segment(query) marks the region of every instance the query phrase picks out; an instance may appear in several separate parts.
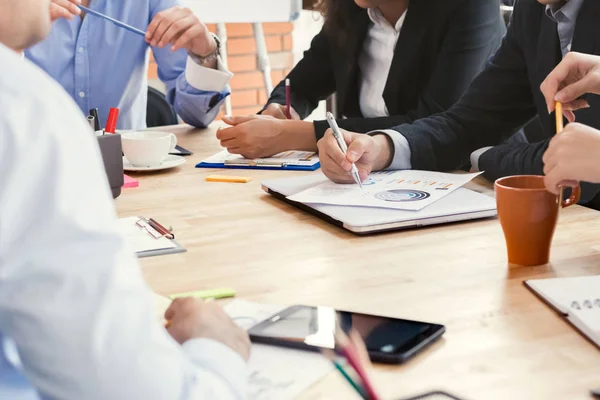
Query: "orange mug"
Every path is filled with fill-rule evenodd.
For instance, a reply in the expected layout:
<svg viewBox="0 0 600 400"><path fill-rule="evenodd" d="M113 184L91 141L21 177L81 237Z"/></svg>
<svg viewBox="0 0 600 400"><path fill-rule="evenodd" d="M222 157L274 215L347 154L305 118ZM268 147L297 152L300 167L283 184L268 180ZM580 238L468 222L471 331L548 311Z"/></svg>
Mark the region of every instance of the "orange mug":
<svg viewBox="0 0 600 400"><path fill-rule="evenodd" d="M568 207L579 202L581 191L579 185L573 186L570 199L562 200L562 195L555 195L546 190L543 176L526 176L512 176L499 179L495 182L495 187L498 215L505 237L507 248L509 264L523 266L545 265L549 262L550 250L560 207Z"/></svg>

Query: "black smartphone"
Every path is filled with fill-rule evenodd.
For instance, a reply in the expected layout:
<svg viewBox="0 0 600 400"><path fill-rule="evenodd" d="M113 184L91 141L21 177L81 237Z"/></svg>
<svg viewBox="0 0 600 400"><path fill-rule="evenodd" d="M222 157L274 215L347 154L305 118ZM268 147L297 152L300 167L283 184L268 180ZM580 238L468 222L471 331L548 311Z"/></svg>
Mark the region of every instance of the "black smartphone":
<svg viewBox="0 0 600 400"><path fill-rule="evenodd" d="M364 341L372 361L393 364L403 363L440 337L445 331L444 325L342 311L327 307L314 307L297 305L288 308L257 324L248 331L250 338L253 342L316 351L323 349L335 349L334 333L337 325L347 333L354 329L360 334Z"/></svg>

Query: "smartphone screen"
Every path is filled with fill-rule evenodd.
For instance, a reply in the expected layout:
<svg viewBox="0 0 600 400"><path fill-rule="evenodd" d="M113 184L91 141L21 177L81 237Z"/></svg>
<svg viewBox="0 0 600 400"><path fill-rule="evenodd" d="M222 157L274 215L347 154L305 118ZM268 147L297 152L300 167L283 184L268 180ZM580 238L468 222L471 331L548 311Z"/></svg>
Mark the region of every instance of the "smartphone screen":
<svg viewBox="0 0 600 400"><path fill-rule="evenodd" d="M409 354L425 341L443 333L443 326L435 324L386 317L340 311L327 307L317 307L295 306L289 308L252 328L249 332L252 339L259 342L286 345L299 348L334 349L335 345L334 334L337 324L346 332L354 329L361 335L370 354L375 355L406 358Z"/></svg>

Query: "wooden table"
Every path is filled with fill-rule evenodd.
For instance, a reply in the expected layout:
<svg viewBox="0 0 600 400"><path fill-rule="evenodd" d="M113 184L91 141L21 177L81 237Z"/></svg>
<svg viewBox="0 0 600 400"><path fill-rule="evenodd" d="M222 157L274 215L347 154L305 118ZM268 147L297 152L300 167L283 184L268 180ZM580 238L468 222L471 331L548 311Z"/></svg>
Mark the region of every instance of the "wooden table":
<svg viewBox="0 0 600 400"><path fill-rule="evenodd" d="M194 169L195 163L220 150L214 129L192 130L187 125L167 128L178 135L179 144L195 153L183 167L168 171L134 176L140 180L140 188L125 190L117 202L120 217L146 214L175 227L178 240L188 248L187 254L141 259L145 277L155 291L164 294L217 287L234 287L239 298L266 303L324 305L362 312L442 323L448 328L443 338L403 367L376 367L375 381L385 399L394 399L434 389L443 389L469 399L589 399L588 390L600 386L600 351L525 288L521 282L526 279L600 274L600 213L578 206L563 210L555 237L551 265L531 268L507 269L503 234L497 220L464 223L364 237L357 237L274 199L260 190L260 181L269 178L296 176L301 172L265 171L242 171L254 180L247 184L208 183L203 179L215 170ZM333 374L304 394L304 399L353 399L355 395L337 375Z"/></svg>

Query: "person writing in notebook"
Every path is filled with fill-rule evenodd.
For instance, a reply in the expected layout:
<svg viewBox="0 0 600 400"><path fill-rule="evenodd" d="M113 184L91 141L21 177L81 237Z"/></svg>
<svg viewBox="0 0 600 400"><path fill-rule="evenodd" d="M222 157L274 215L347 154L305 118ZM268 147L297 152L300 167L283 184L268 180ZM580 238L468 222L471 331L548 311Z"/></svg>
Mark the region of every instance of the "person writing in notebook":
<svg viewBox="0 0 600 400"><path fill-rule="evenodd" d="M444 111L457 101L499 45L506 28L499 12L498 0L416 0L323 0L318 3L325 16L325 26L313 40L303 58L286 78L290 80L291 98L291 119L286 118L286 96L285 79L275 88L261 115L244 117L227 117L223 120L233 127L220 130L217 136L230 152L251 158L268 156L287 150L317 151L317 142L328 128L327 121L303 122L320 102L336 92L339 114L348 118L338 120L339 127L361 132L398 125Z"/></svg>
<svg viewBox="0 0 600 400"><path fill-rule="evenodd" d="M555 133L554 115L550 115L540 85L561 60L571 50L586 53L598 51L596 43L600 35L600 2L593 0L570 0L566 2L558 0L523 0L516 3L509 28L500 48L456 105L444 113L414 122L372 132L368 135L345 132L349 150L345 157L330 132L319 142L320 158L324 173L333 180L340 182L353 182L348 172L351 162L356 162L363 178L373 170L388 169L452 170L470 165L475 171L484 171L484 176L493 181L502 176L543 173L543 155ZM593 107L600 108L600 97L591 94L586 100L593 108L574 111L578 121L593 128L600 128L600 115ZM539 135L527 137L527 142L503 143L505 139L537 115L540 119L542 130ZM582 184L581 203L596 208L600 206L600 185Z"/></svg>
<svg viewBox="0 0 600 400"><path fill-rule="evenodd" d="M600 131L582 124L574 123L576 110L588 108L589 104L585 97L586 93L600 95L600 56L571 52L565 58L550 74L540 86L549 111L553 111L557 100L563 103L564 114L571 122L560 135L556 135L551 141L548 149L543 156L545 179L548 190L554 193L559 193L559 183L571 180L600 183Z"/></svg>
<svg viewBox="0 0 600 400"><path fill-rule="evenodd" d="M0 358L0 399L21 400L48 399L82 399L91 400L122 399L241 399L245 397L246 365L250 349L249 337L214 303L202 303L189 298L174 301L164 315L171 321L167 331L157 320L153 295L145 283L136 259L116 229L115 212L95 137L77 106L61 87L39 68L17 54L47 35L50 29L49 0L0 0L0 76L11 78L0 80L0 166Z"/></svg>
<svg viewBox="0 0 600 400"><path fill-rule="evenodd" d="M49 37L25 52L26 57L39 66L62 85L85 114L92 108L98 108L101 121L106 121L110 107L119 107L120 113L117 127L121 129L142 129L146 127L147 93L148 49L151 49L158 67L158 77L166 85L168 101L183 121L198 127L204 127L214 120L225 97L229 95L227 84L232 74L224 69L219 59L219 42L190 10L182 7L179 0L96 1L84 0L52 0L50 7L51 15L55 20ZM146 32L146 37L141 37L94 15L87 15L78 8L79 4L90 7L94 10Z"/></svg>

